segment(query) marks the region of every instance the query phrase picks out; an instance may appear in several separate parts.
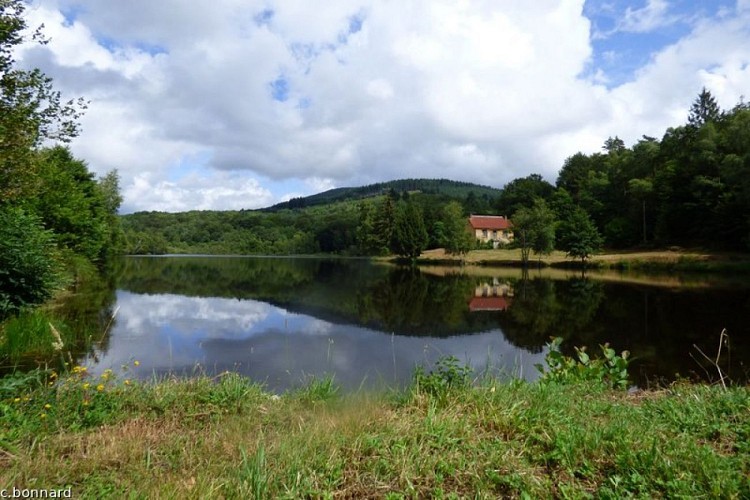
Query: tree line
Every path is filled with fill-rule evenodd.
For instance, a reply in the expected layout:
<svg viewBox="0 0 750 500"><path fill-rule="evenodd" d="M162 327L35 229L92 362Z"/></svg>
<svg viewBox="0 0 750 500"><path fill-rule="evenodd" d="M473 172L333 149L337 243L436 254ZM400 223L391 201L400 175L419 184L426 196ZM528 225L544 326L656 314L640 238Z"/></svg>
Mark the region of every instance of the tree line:
<svg viewBox="0 0 750 500"><path fill-rule="evenodd" d="M742 101L730 110L721 110L709 90L703 89L691 105L686 124L668 129L660 140L646 135L629 148L617 136L606 139L601 152L591 154L577 153L565 160L554 185L536 173L507 183L497 197L470 189L459 196L425 190L415 179L405 184L410 190L397 191L393 185L387 194L356 200L351 199L319 205L263 211L195 212L172 214L153 212L133 214L123 217L127 253L215 253L266 254L331 253L368 256L394 254L413 260L425 249L440 248L459 255L480 246L468 232L466 218L471 212L512 216L516 246L521 248L523 261L528 262L532 253L541 256L556 248L584 261L602 247L614 249L696 246L717 250L747 251L750 247L750 105Z"/></svg>
<svg viewBox="0 0 750 500"><path fill-rule="evenodd" d="M38 29L29 35L23 15L26 4L21 0L0 0L0 320L26 306L40 303L49 298L57 288L71 281L83 270L104 262L108 256L121 251L122 240L117 212L121 202L118 173L114 171L97 180L82 160L74 158L66 144L79 133L78 120L87 105L82 99L63 102L60 92L54 89L52 80L37 69L27 70L19 68L14 56L14 49L29 38L40 43L47 43Z"/></svg>
<svg viewBox="0 0 750 500"><path fill-rule="evenodd" d="M605 140L601 153L588 154L578 153L566 159L554 186L535 174L515 180L506 185L496 207L501 211L513 213L518 235L524 248L543 255L556 247L583 259L602 245L608 248L695 246L716 250L747 251L750 247L750 106L742 100L730 110L721 110L710 92L704 88L692 104L686 124L668 129L661 140L645 135L629 149L617 136Z"/></svg>

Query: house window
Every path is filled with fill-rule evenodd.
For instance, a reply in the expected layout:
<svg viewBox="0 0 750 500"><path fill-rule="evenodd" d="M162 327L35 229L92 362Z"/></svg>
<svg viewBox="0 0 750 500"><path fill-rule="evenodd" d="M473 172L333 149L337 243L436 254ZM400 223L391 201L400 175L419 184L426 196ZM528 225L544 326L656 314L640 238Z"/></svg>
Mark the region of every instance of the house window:
<svg viewBox="0 0 750 500"><path fill-rule="evenodd" d="M482 234L484 238L487 238L488 236L488 230L484 229L483 231L482 229Z"/></svg>
<svg viewBox="0 0 750 500"><path fill-rule="evenodd" d="M493 239L497 239L498 235L497 231L493 231Z"/></svg>

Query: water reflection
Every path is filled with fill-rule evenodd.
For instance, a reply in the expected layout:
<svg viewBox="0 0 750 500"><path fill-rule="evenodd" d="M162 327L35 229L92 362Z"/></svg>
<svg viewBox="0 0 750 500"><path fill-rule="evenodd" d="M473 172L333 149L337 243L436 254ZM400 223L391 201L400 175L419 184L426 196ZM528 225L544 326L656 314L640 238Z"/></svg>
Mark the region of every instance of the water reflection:
<svg viewBox="0 0 750 500"><path fill-rule="evenodd" d="M397 335L349 324L340 324L293 312L264 302L248 299L241 300L209 297L188 297L171 294L150 295L119 291L117 297L120 318L113 332L108 350L99 357L97 370L131 364L136 358L140 363L137 374L143 376L170 374L217 373L226 370L237 371L266 384L269 389L278 391L301 384L310 376L334 375L337 382L348 388L383 386L388 387L402 386L408 382L416 365L432 363L441 356L453 355L470 364L479 371L489 368L509 376L537 377L533 365L541 361L540 354L524 354L506 341L498 328L469 337L454 336L435 339Z"/></svg>
<svg viewBox="0 0 750 500"><path fill-rule="evenodd" d="M236 370L279 390L301 383L307 376L333 374L343 386L404 384L416 364L430 364L440 356L453 355L481 370L489 365L502 372L532 378L537 375L533 365L542 361L545 347L551 336L563 336L569 354L574 346L610 343L617 350L629 349L635 357L633 372L638 383L681 375L705 375L690 354L694 343L705 352L714 352L720 330L727 327L732 344L732 363L723 367L736 380L746 380L750 346L750 291L747 286L665 286L639 278L637 283L572 276L552 276L511 270L473 269L474 276L459 269L423 270L388 266L353 260L255 258L169 257L127 259L117 282L118 318L100 348L89 359L95 369L116 368L137 358L141 363L137 375Z"/></svg>

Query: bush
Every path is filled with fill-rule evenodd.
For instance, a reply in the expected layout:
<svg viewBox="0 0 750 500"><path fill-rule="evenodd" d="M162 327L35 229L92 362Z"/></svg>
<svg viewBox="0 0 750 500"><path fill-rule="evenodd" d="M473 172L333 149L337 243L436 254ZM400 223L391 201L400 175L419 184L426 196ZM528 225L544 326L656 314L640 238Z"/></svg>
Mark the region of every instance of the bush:
<svg viewBox="0 0 750 500"><path fill-rule="evenodd" d="M456 357L452 356L442 357L436 362L436 368L428 374L423 367L419 366L415 369L414 376L414 386L417 392L425 393L443 400L452 390L463 389L469 387L472 381L472 369L467 365L462 365Z"/></svg>
<svg viewBox="0 0 750 500"><path fill-rule="evenodd" d="M603 358L593 358L586 353L586 348L575 348L577 360L560 352L561 338L556 338L548 345L549 351L545 358L547 369L537 363L536 368L542 373L542 382L548 382L573 383L583 381L593 381L602 383L611 388L627 389L629 382L628 372L629 352L624 350L619 356L607 343L601 346Z"/></svg>
<svg viewBox="0 0 750 500"><path fill-rule="evenodd" d="M55 258L56 253L53 234L43 228L38 218L18 208L0 207L0 319L8 316L24 306L42 303L51 296L54 289L60 282L59 265Z"/></svg>

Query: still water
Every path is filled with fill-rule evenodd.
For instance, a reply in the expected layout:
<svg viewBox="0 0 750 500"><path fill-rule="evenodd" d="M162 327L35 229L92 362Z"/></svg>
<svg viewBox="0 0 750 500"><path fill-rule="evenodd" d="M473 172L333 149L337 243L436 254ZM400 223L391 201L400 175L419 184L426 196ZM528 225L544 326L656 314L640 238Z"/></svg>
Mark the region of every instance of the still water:
<svg viewBox="0 0 750 500"><path fill-rule="evenodd" d="M715 379L716 369L703 360L698 348L711 357L716 356L720 331L726 328L731 344L724 348L720 366L737 380L746 380L750 361L750 284L713 282L697 279L685 283L673 277L640 277L624 275L587 275L505 269L424 267L416 270L358 260L334 260L301 258L210 257L128 257L114 282L114 303L107 306L107 314L117 311L106 333L83 361L95 372L128 364L135 376L144 377L237 371L265 384L269 390L281 391L304 384L312 377L331 376L346 389L401 386L408 383L416 365L429 366L442 356L454 356L478 371L489 370L497 376L537 378L535 364L542 363L550 336L563 336L565 349L585 345L595 352L606 341L619 351L629 349L634 357L632 373L637 384L674 379L675 374Z"/></svg>

